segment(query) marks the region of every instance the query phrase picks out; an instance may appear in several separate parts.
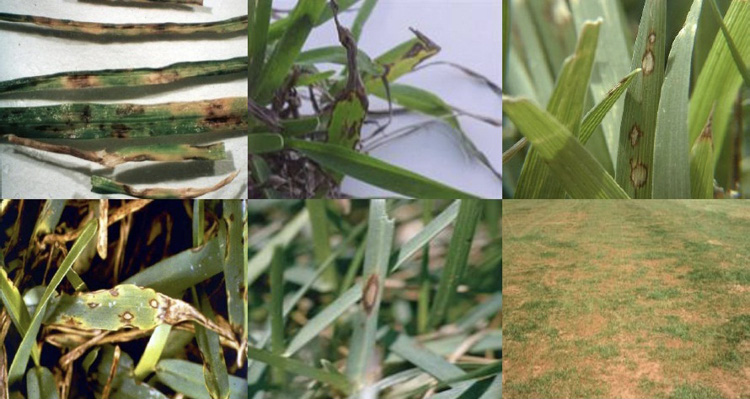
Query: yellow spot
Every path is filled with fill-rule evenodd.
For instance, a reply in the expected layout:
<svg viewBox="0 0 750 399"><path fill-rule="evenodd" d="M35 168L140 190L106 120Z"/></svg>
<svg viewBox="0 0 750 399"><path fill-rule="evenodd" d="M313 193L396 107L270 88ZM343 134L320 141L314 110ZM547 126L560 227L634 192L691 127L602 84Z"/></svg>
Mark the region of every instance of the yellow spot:
<svg viewBox="0 0 750 399"><path fill-rule="evenodd" d="M644 75L648 75L652 73L654 68L654 58L653 54L651 50L648 50L643 57L642 62L642 67Z"/></svg>

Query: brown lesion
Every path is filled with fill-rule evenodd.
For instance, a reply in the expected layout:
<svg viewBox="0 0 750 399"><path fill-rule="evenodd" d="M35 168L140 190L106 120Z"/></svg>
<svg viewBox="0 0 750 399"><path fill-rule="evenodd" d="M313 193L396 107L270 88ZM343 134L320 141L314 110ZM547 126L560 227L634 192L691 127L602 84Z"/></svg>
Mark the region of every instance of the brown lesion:
<svg viewBox="0 0 750 399"><path fill-rule="evenodd" d="M641 129L638 124L634 124L629 134L631 145L633 147L634 147L638 144L639 140L643 135L643 131Z"/></svg>
<svg viewBox="0 0 750 399"><path fill-rule="evenodd" d="M126 326L131 325L134 318L134 316L131 312L127 311L126 311L119 315L118 314L121 323Z"/></svg>
<svg viewBox="0 0 750 399"><path fill-rule="evenodd" d="M648 176L648 167L642 162L638 161L634 159L631 159L630 162L631 169L630 178L632 186L637 189L645 186Z"/></svg>
<svg viewBox="0 0 750 399"><path fill-rule="evenodd" d="M140 115L145 114L145 107L141 105L133 104L124 104L117 107L115 111L116 115L121 116L127 116Z"/></svg>
<svg viewBox="0 0 750 399"><path fill-rule="evenodd" d="M159 308L159 304L157 300L155 299L151 299L149 302L149 304L152 308L157 309Z"/></svg>
<svg viewBox="0 0 750 399"><path fill-rule="evenodd" d="M89 308L94 309L100 306L102 304L95 302L91 302L87 303L87 305Z"/></svg>
<svg viewBox="0 0 750 399"><path fill-rule="evenodd" d="M362 305L364 310L367 315L370 315L377 299L378 294L379 290L379 283L377 274L372 274L368 279L363 288L362 301Z"/></svg>
<svg viewBox="0 0 750 399"><path fill-rule="evenodd" d="M110 295L115 297L119 296L119 292L117 288L113 288L109 290L108 291Z"/></svg>
<svg viewBox="0 0 750 399"><path fill-rule="evenodd" d="M177 81L181 76L178 71L162 71L151 73L145 76L145 83L150 84L165 84Z"/></svg>
<svg viewBox="0 0 750 399"><path fill-rule="evenodd" d="M97 77L92 75L84 74L75 74L66 77L64 83L65 87L71 89L77 89L86 88L97 87L101 86L101 83Z"/></svg>

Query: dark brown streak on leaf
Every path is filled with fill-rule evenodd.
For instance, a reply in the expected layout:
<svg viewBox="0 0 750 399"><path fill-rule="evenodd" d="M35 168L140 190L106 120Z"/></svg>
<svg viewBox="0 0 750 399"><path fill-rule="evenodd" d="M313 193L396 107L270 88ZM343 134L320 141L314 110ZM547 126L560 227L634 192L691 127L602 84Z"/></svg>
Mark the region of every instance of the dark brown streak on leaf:
<svg viewBox="0 0 750 399"><path fill-rule="evenodd" d="M111 366L109 375L106 383L103 389L102 395L102 399L108 399L111 391L112 385L119 363L121 351L119 345L115 346L112 364Z"/></svg>
<svg viewBox="0 0 750 399"><path fill-rule="evenodd" d="M340 97L345 98L348 93L356 93L365 111L369 108L369 103L361 77L358 71L357 60L357 45L350 31L341 25L338 18L338 14L339 8L336 0L332 0L330 4L333 12L334 19L337 29L340 42L347 52L347 58L348 78L346 88L343 92Z"/></svg>
<svg viewBox="0 0 750 399"><path fill-rule="evenodd" d="M365 312L368 316L370 315L377 299L379 288L379 283L377 274L371 274L363 288L362 303L363 308Z"/></svg>
<svg viewBox="0 0 750 399"><path fill-rule="evenodd" d="M248 98L248 104L250 115L261 122L269 128L273 132L278 132L282 130L282 126L277 116L272 112L264 107L257 104L252 98Z"/></svg>

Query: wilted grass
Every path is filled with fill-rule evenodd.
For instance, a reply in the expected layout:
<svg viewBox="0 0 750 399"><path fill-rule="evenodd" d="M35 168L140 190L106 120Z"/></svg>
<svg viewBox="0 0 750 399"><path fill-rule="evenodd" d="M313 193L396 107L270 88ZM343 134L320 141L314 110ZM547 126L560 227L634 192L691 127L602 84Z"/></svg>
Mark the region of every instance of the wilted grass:
<svg viewBox="0 0 750 399"><path fill-rule="evenodd" d="M717 0L701 0L673 2L664 0L622 1L551 0L547 1L511 0L510 41L505 72L507 80L504 110L509 121L504 131L505 198L707 198L743 195L741 184L745 174L742 162L748 154L741 140L748 135L747 110L743 106L747 98L747 63L750 58L750 6L747 2ZM525 153L527 141L532 145Z"/></svg>
<svg viewBox="0 0 750 399"><path fill-rule="evenodd" d="M641 203L614 201L531 202L511 201L505 205L504 221L505 263L504 287L506 307L505 330L508 341L504 353L506 378L505 395L512 398L558 397L679 398L743 398L749 394L746 375L750 360L748 349L750 320L750 281L742 279L750 254L745 245L747 206L740 202L664 201ZM567 248L554 247L548 243L572 239L577 245ZM540 255L552 248L559 254L553 258ZM542 233L547 238L529 241ZM657 250L659 256L648 256ZM683 229L690 222L693 228Z"/></svg>
<svg viewBox="0 0 750 399"><path fill-rule="evenodd" d="M0 240L0 290L3 307L1 314L0 367L5 396L39 399L98 397L121 398L147 397L164 399L179 394L197 398L245 399L246 300L244 280L246 272L246 221L245 204L239 200L207 203L132 201L3 201L0 218L3 234Z"/></svg>
<svg viewBox="0 0 750 399"><path fill-rule="evenodd" d="M310 198L343 196L338 188L345 175L399 194L417 198L468 198L469 194L367 155L368 150L383 143L389 136L400 136L419 126L390 132L387 126L395 112L391 107L395 104L408 111L421 113L449 126L466 152L489 168L501 180L500 174L493 170L482 149L477 149L461 128L457 116L468 115L499 127L501 122L492 118L477 116L449 105L436 95L419 88L397 83L398 79L410 73L440 51L439 45L428 38L428 34L413 30L414 38L399 44L380 56L374 58L357 47L357 42L370 15L376 7L377 1L369 0L313 0L301 2L285 17L272 21L271 0L251 0L250 4L249 53L250 105L250 177L249 194L251 198ZM339 41L330 46L301 51L311 31L332 19L335 21ZM369 108L368 95L389 101L388 121L381 125ZM337 13L360 5L352 27L345 27L338 22ZM458 66L471 77L479 80L496 92L501 91L490 80ZM366 138L361 135L364 122L378 122L378 130ZM304 115L303 100L313 108L313 114ZM340 73L329 65L337 64L344 67Z"/></svg>
<svg viewBox="0 0 750 399"><path fill-rule="evenodd" d="M502 254L498 227L499 202L466 200L451 203L439 201L434 211L430 202L372 200L336 202L309 199L306 206L302 201L251 202L250 247L250 307L249 394L262 398L279 398L306 394L311 398L370 397L392 398L453 397L497 398L501 396L502 306L500 266ZM322 206L326 216L323 222L318 217ZM321 250L325 241L327 252Z"/></svg>

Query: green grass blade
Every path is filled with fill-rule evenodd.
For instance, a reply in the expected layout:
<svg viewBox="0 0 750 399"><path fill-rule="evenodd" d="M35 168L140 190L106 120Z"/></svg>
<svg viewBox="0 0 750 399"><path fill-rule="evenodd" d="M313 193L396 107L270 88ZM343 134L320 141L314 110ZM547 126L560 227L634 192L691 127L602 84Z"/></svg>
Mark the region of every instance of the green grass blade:
<svg viewBox="0 0 750 399"><path fill-rule="evenodd" d="M585 100L586 93L596 52L601 21L584 23L576 49L573 55L565 60L562 70L547 107L547 111L561 122L573 135L577 137ZM521 172L514 198L563 198L565 193L560 183L555 180L552 173L532 145L528 153Z"/></svg>
<svg viewBox="0 0 750 399"><path fill-rule="evenodd" d="M581 124L579 139L580 142L585 145L605 118L616 105L621 96L627 89L641 71L640 67L627 75L621 80L611 89L607 93L603 100L599 102L596 106L585 115Z"/></svg>
<svg viewBox="0 0 750 399"><path fill-rule="evenodd" d="M230 325L235 332L241 333L245 322L245 313L248 307L244 306L245 288L245 261L247 257L247 252L245 248L245 240L243 220L243 203L239 200L223 200L223 217L228 228L227 243L228 249L225 254L224 261L224 276L227 294L227 307Z"/></svg>
<svg viewBox="0 0 750 399"><path fill-rule="evenodd" d="M176 23L142 24L107 24L88 22L83 22L35 16L0 13L0 21L16 23L32 24L56 31L98 36L123 37L174 35L217 34L223 34L247 31L248 25L247 15L220 21L201 23L188 23L184 24Z"/></svg>
<svg viewBox="0 0 750 399"><path fill-rule="evenodd" d="M268 36L269 42L277 40L287 31L292 22L291 15L275 21L270 25ZM329 21L333 18L333 14L331 8L326 6L315 24L315 27L320 26ZM337 0L340 12L350 8L360 0Z"/></svg>
<svg viewBox="0 0 750 399"><path fill-rule="evenodd" d="M628 90L625 99L624 113L620 129L620 148L616 170L616 180L629 196L642 199L652 197L654 138L661 90L664 78L666 31L666 0L646 0L633 54L631 69L642 68L642 72Z"/></svg>
<svg viewBox="0 0 750 399"><path fill-rule="evenodd" d="M270 352L252 347L248 347L248 358L256 360L265 363L273 367L281 368L291 373L303 376L328 384L346 394L350 393L352 389L351 384L347 378L340 374L327 371L309 366L297 360L275 355Z"/></svg>
<svg viewBox="0 0 750 399"><path fill-rule="evenodd" d="M411 338L404 334L398 334L389 345L389 349L399 356L406 360L433 376L440 381L444 381L463 376L464 374L463 370L457 366L447 361L440 356L422 347ZM391 337L386 336L387 340Z"/></svg>
<svg viewBox="0 0 750 399"><path fill-rule="evenodd" d="M300 65L307 65L311 66L317 64L331 63L341 65L347 65L348 59L346 49L341 46L327 46L306 50L300 53L294 63ZM377 75L383 73L383 68L374 61L364 52L360 49L357 50L357 66L364 72L371 75Z"/></svg>
<svg viewBox="0 0 750 399"><path fill-rule="evenodd" d="M690 158L691 188L692 198L697 199L714 199L714 148L712 130L712 119L710 116L701 134L691 149Z"/></svg>
<svg viewBox="0 0 750 399"><path fill-rule="evenodd" d="M28 331L31 320L28 310L19 291L7 275L4 264L0 269L0 299L8 315L19 334L23 337ZM32 358L36 366L40 366L40 352L39 347L35 345L31 350ZM0 258L4 255L0 252ZM60 201L48 201L51 202L62 202ZM0 259L1 264L3 259Z"/></svg>
<svg viewBox="0 0 750 399"><path fill-rule="evenodd" d="M75 242L58 269L53 276L43 294L38 304L30 323L8 371L8 378L9 384L13 384L22 378L24 374L32 346L36 345L36 338L46 311L49 300L57 287L78 258L96 235L97 227L97 220L92 220L87 223L78 239Z"/></svg>
<svg viewBox="0 0 750 399"><path fill-rule="evenodd" d="M214 61L182 62L159 68L119 69L65 72L48 75L29 77L0 82L0 94L54 90L69 90L99 88L133 87L169 84L187 79L214 76L243 73L247 70L247 57L238 57L230 59Z"/></svg>
<svg viewBox="0 0 750 399"><path fill-rule="evenodd" d="M142 380L153 371L160 358L167 341L172 326L169 324L161 324L155 328L139 361L134 371L135 379Z"/></svg>
<svg viewBox="0 0 750 399"><path fill-rule="evenodd" d="M326 0L310 0L299 2L290 15L290 23L265 64L253 89L251 96L260 105L269 103L275 92L282 84L318 18L319 18L326 4Z"/></svg>
<svg viewBox="0 0 750 399"><path fill-rule="evenodd" d="M35 138L91 139L108 137L117 138L127 138L208 133L247 130L248 126L247 98L243 97L210 100L147 105L135 104L95 104L81 103L31 107L0 108L0 133L14 134L20 137Z"/></svg>
<svg viewBox="0 0 750 399"><path fill-rule="evenodd" d="M574 198L628 198L627 194L569 131L551 115L528 100L503 96L503 103L504 111L513 122L532 144L535 144L540 155L560 181L568 194Z"/></svg>
<svg viewBox="0 0 750 399"><path fill-rule="evenodd" d="M287 146L303 153L321 165L337 172L351 176L362 181L400 194L417 198L471 198L470 194L465 193L404 169L394 166L382 161L336 145L296 140L288 140Z"/></svg>
<svg viewBox="0 0 750 399"><path fill-rule="evenodd" d="M510 14L511 0L502 0L502 4L503 6L502 10L503 20L502 24L503 30L503 53L502 57L503 61L503 81L505 81L505 71L507 67L508 54L508 42L510 38L511 25Z"/></svg>
<svg viewBox="0 0 750 399"><path fill-rule="evenodd" d="M652 192L653 198L690 198L690 172L688 124L689 86L686 82L691 81L691 64L698 21L703 0L694 0L684 25L673 42L667 64L667 70L660 98L654 141Z"/></svg>
<svg viewBox="0 0 750 399"><path fill-rule="evenodd" d="M388 218L385 199L371 200L370 205L366 252L363 273L363 291L361 304L350 343L346 367L346 373L356 389L361 389L374 383L370 359L375 349L376 336L378 327L378 318L385 280L388 270L388 259L393 241L394 227L394 221Z"/></svg>
<svg viewBox="0 0 750 399"><path fill-rule="evenodd" d="M204 364L203 370L205 385L212 399L228 399L230 395L230 391L229 380L222 347L219 341L219 335L205 327L200 323L193 322L195 330L195 336ZM212 320L214 316L208 296L200 289L193 288L192 293L197 306L207 319Z"/></svg>
<svg viewBox="0 0 750 399"><path fill-rule="evenodd" d="M363 28L365 24L369 18L374 8L377 4L377 0L364 0L363 4L360 7L352 27L351 31L355 41L359 41Z"/></svg>
<svg viewBox="0 0 750 399"><path fill-rule="evenodd" d="M283 251L281 247L277 246L274 249L270 272L271 300L270 308L271 330L271 352L275 355L281 355L284 350L284 325L283 308L284 286L284 278ZM273 368L273 380L275 384L283 385L285 380L283 368Z"/></svg>
<svg viewBox="0 0 750 399"><path fill-rule="evenodd" d="M58 399L59 397L54 377L51 371L45 367L36 367L29 370L27 374L27 389L28 399Z"/></svg>
<svg viewBox="0 0 750 399"><path fill-rule="evenodd" d="M272 0L249 0L250 9L249 18L253 18L249 26L249 41L248 46L249 62L248 69L249 87L252 88L257 84L259 76L264 64L266 53L269 26L271 17L272 5Z"/></svg>
<svg viewBox="0 0 750 399"><path fill-rule="evenodd" d="M621 77L627 74L631 70L630 65L631 54L625 33L627 29L620 2L608 0L570 0L572 15L579 30L587 21L603 18L592 76L597 76L599 79L592 79L589 84L589 88L592 100L601 104L610 97L610 89L620 82ZM616 165L619 147L620 126L623 110L623 101L614 101L611 106L611 112L605 114L600 122L606 145L612 165ZM582 125L582 131L578 139L585 144Z"/></svg>
<svg viewBox="0 0 750 399"><path fill-rule="evenodd" d="M476 227L482 212L482 203L477 200L462 200L460 207L445 263L437 292L430 311L429 326L434 329L445 319L449 305L459 283L465 274L467 266L469 251L474 238Z"/></svg>
<svg viewBox="0 0 750 399"><path fill-rule="evenodd" d="M326 208L326 200L312 200L308 199L306 202L306 207L310 216L310 221L312 230L314 255L316 264L322 264L331 254L329 226ZM335 269L328 269L322 277L325 282L332 286L338 285L338 276Z"/></svg>
<svg viewBox="0 0 750 399"><path fill-rule="evenodd" d="M222 256L225 250L225 244L218 237L214 237L203 245L189 249L162 260L123 281L122 284L131 284L151 288L168 296L176 297L189 288L223 271Z"/></svg>
<svg viewBox="0 0 750 399"><path fill-rule="evenodd" d="M746 86L750 87L750 72L739 51L726 25L723 20L715 0L709 0L711 6L712 12L715 17L724 36L734 61L738 68Z"/></svg>
<svg viewBox="0 0 750 399"><path fill-rule="evenodd" d="M248 267L249 276L246 286L250 286L270 265L273 257L274 248L277 246L286 247L302 229L309 221L309 214L306 210L302 210L292 219L275 235L265 243L264 247L249 260Z"/></svg>
<svg viewBox="0 0 750 399"><path fill-rule="evenodd" d="M253 133L248 135L248 150L250 154L261 154L274 152L278 152L284 148L284 138L282 135L275 133Z"/></svg>
<svg viewBox="0 0 750 399"><path fill-rule="evenodd" d="M156 371L157 376L160 381L171 388L175 391L193 399L212 399L207 390L203 382L203 367L199 364L177 359L164 359L157 364ZM242 378L234 376L229 376L230 399L247 399L248 397L246 381Z"/></svg>
<svg viewBox="0 0 750 399"><path fill-rule="evenodd" d="M742 84L742 78L732 59L731 52L724 37L717 35L708 57L693 89L689 110L690 145L691 149L700 135L709 116L713 113L713 141L715 145L714 155L715 165L722 150L737 93ZM746 1L732 1L725 17L725 22L731 37L735 39L736 47L744 59L748 59L750 55L750 26L747 22L750 18L750 3Z"/></svg>

